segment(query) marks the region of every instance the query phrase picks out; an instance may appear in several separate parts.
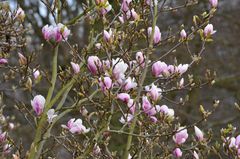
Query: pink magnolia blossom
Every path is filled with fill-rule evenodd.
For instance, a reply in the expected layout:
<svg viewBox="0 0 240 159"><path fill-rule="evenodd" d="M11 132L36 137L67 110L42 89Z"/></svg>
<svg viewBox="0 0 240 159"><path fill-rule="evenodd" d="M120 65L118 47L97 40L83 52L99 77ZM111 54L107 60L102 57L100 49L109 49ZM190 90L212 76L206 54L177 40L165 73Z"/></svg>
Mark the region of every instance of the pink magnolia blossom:
<svg viewBox="0 0 240 159"><path fill-rule="evenodd" d="M48 41L52 39L53 40L55 40L55 34L54 27L51 25L50 27L48 24L46 25L42 28L42 32L44 37L44 39Z"/></svg>
<svg viewBox="0 0 240 159"><path fill-rule="evenodd" d="M180 35L182 39L186 39L187 35L186 31L183 29L182 29L180 33Z"/></svg>
<svg viewBox="0 0 240 159"><path fill-rule="evenodd" d="M145 65L145 57L142 52L137 52L136 55L136 60L138 63L138 65L139 63L141 67L144 67Z"/></svg>
<svg viewBox="0 0 240 159"><path fill-rule="evenodd" d="M159 26L155 26L155 30L153 36L153 40L154 44L156 44L160 42L161 40L161 33L159 28L157 27ZM152 27L149 27L148 30L148 36L150 39L152 32Z"/></svg>
<svg viewBox="0 0 240 159"><path fill-rule="evenodd" d="M142 99L142 108L144 112L145 113L149 116L152 116L156 114L156 108L153 106L152 105L146 96L143 96Z"/></svg>
<svg viewBox="0 0 240 159"><path fill-rule="evenodd" d="M149 86L145 86L145 90L147 91L149 96L150 96L152 100L157 101L161 95L162 90L159 88L153 83L152 82L151 87Z"/></svg>
<svg viewBox="0 0 240 159"><path fill-rule="evenodd" d="M188 64L181 64L177 66L176 70L179 74L180 72L180 76L181 75L187 71L189 66Z"/></svg>
<svg viewBox="0 0 240 159"><path fill-rule="evenodd" d="M136 83L134 78L128 77L126 81L124 83L124 90L126 91L134 88L137 87L137 83Z"/></svg>
<svg viewBox="0 0 240 159"><path fill-rule="evenodd" d="M128 103L130 99L130 95L127 93L120 93L117 95L117 99L118 99L126 103Z"/></svg>
<svg viewBox="0 0 240 159"><path fill-rule="evenodd" d="M139 16L134 9L130 9L132 10L128 10L126 14L126 17L129 21L130 19L134 20L134 21L139 19Z"/></svg>
<svg viewBox="0 0 240 159"><path fill-rule="evenodd" d="M121 9L123 12L127 12L129 10L129 6L132 1L133 0L122 0Z"/></svg>
<svg viewBox="0 0 240 159"><path fill-rule="evenodd" d="M0 132L0 144L4 142L6 140L7 136L7 132L2 132L4 133Z"/></svg>
<svg viewBox="0 0 240 159"><path fill-rule="evenodd" d="M213 25L212 24L208 24L204 29L204 33L205 37L208 37L216 33L216 30L213 30Z"/></svg>
<svg viewBox="0 0 240 159"><path fill-rule="evenodd" d="M123 16L122 16L118 16L118 18L122 25L125 21Z"/></svg>
<svg viewBox="0 0 240 159"><path fill-rule="evenodd" d="M195 134L197 138L199 141L203 141L204 139L204 135L202 131L196 126L194 126L194 128Z"/></svg>
<svg viewBox="0 0 240 159"><path fill-rule="evenodd" d="M127 105L130 110L131 114L134 114L135 112L136 104L135 104L133 99L129 99Z"/></svg>
<svg viewBox="0 0 240 159"><path fill-rule="evenodd" d="M218 0L209 0L209 4L210 3L212 7L216 8L218 4Z"/></svg>
<svg viewBox="0 0 240 159"><path fill-rule="evenodd" d="M162 73L168 71L168 67L166 63L164 62L159 61L155 62L152 66L152 73L155 77L159 77Z"/></svg>
<svg viewBox="0 0 240 159"><path fill-rule="evenodd" d="M173 109L168 108L166 105L163 105L159 107L159 112L163 113L164 115L170 117L170 118L174 118L174 114L175 114Z"/></svg>
<svg viewBox="0 0 240 159"><path fill-rule="evenodd" d="M70 35L70 31L66 26L61 23L58 23L57 26L58 31L60 32L62 37L63 37L64 40L67 40L69 35Z"/></svg>
<svg viewBox="0 0 240 159"><path fill-rule="evenodd" d="M88 128L88 129L82 124L82 120L80 119L75 120L75 118L73 118L69 120L67 124L68 125L62 125L63 128L68 129L71 133L76 134L74 133L83 134L87 133L91 130Z"/></svg>
<svg viewBox="0 0 240 159"><path fill-rule="evenodd" d="M80 72L80 68L79 64L72 62L71 61L71 65L73 70L75 74L78 74Z"/></svg>
<svg viewBox="0 0 240 159"><path fill-rule="evenodd" d="M3 153L5 154L9 154L10 153L12 149L12 145L8 144L4 144L3 149Z"/></svg>
<svg viewBox="0 0 240 159"><path fill-rule="evenodd" d="M101 43L96 43L95 46L98 50L101 49Z"/></svg>
<svg viewBox="0 0 240 159"><path fill-rule="evenodd" d="M180 83L179 81L179 86L181 89L184 85L184 78L181 78Z"/></svg>
<svg viewBox="0 0 240 159"><path fill-rule="evenodd" d="M33 69L33 76L35 80L39 78L38 77L40 76L40 71L36 69Z"/></svg>
<svg viewBox="0 0 240 159"><path fill-rule="evenodd" d="M122 59L118 58L117 59L113 59L112 62L113 72L112 70L114 78L117 80L121 80L125 79L125 73L128 67L128 66Z"/></svg>
<svg viewBox="0 0 240 159"><path fill-rule="evenodd" d="M187 129L183 128L185 127L180 127L178 130L178 131L173 137L174 142L179 145L180 145L186 142L187 138L188 138L188 134Z"/></svg>
<svg viewBox="0 0 240 159"><path fill-rule="evenodd" d="M105 4L101 5L104 6L100 8L100 13L103 15L105 15L112 10L112 5L108 3L110 2L106 1L105 0Z"/></svg>
<svg viewBox="0 0 240 159"><path fill-rule="evenodd" d="M87 61L87 65L90 72L94 75L96 75L98 72L99 71L102 69L102 63L98 57L96 56L89 56Z"/></svg>
<svg viewBox="0 0 240 159"><path fill-rule="evenodd" d="M113 38L113 33L111 28L110 27L109 31L104 30L103 33L103 39L107 42L111 42L111 41Z"/></svg>
<svg viewBox="0 0 240 159"><path fill-rule="evenodd" d="M102 77L104 78L99 78L99 85L101 88L104 93L106 90L110 90L112 87L112 81L110 77Z"/></svg>
<svg viewBox="0 0 240 159"><path fill-rule="evenodd" d="M52 123L53 120L56 116L57 118L57 114L55 114L55 110L53 109L49 109L47 113L48 122L51 123Z"/></svg>
<svg viewBox="0 0 240 159"><path fill-rule="evenodd" d="M129 124L132 120L134 117L132 114L124 114L120 119L119 121L121 121L119 122L123 124L128 123Z"/></svg>
<svg viewBox="0 0 240 159"><path fill-rule="evenodd" d="M33 99L32 101L31 99L31 104L35 112L38 116L41 115L44 109L45 103L45 98L41 95L36 95Z"/></svg>
<svg viewBox="0 0 240 159"><path fill-rule="evenodd" d="M9 61L5 58L0 58L0 64L7 64L8 62Z"/></svg>
<svg viewBox="0 0 240 159"><path fill-rule="evenodd" d="M173 155L177 158L181 158L182 156L182 152L180 148L176 148L175 150L174 148Z"/></svg>

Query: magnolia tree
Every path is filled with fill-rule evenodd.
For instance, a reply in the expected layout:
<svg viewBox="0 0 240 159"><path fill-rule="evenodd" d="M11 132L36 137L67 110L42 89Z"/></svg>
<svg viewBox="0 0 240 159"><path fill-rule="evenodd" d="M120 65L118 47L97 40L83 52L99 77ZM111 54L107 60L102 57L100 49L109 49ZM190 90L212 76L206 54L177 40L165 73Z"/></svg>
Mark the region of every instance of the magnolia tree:
<svg viewBox="0 0 240 159"><path fill-rule="evenodd" d="M58 158L58 146L67 151L75 158L121 158L125 159L138 158L238 158L240 154L240 136L235 132L236 128L230 125L219 132L213 132L201 126L203 122L207 122L209 116L213 114L220 102L216 100L209 110L200 105L201 120L189 125L183 122L176 112L180 108L175 105L184 105L192 100L186 94L194 88L199 88L207 84L213 85L215 74L208 70L199 82L191 72L191 67L204 60L203 54L206 46L213 40L213 36L216 32L211 22L218 5L218 0L208 0L209 9L198 15L194 15L189 28L182 25L176 30L163 30L159 19L162 13L169 13L198 4L197 0L188 0L183 4L170 7L166 0L128 0L116 1L98 0L86 2L82 2L83 12L66 23L61 22L65 1L56 0L52 4L47 0L41 2L52 15L53 19L53 24L44 24L40 29L45 40L43 47L47 46L52 48L48 52L49 59L45 61L50 64L53 68L44 68L34 54L26 53L25 49L28 44L25 35L29 30L24 27L25 12L19 7L15 11L10 10L7 2L1 3L1 25L0 29L1 43L0 68L2 77L1 82L7 82L11 85L0 89L3 93L16 85L10 81L18 80L18 88L24 89L26 94L33 96L27 103L20 101L16 101L16 109L23 114L28 123L33 127L31 131L34 135L30 147L25 148L25 144L11 138L11 134L16 133L21 126L11 117L15 114L5 115L3 109L11 106L4 103L4 95L1 96L1 125L0 133L1 153L2 157L18 159L23 158L33 159L44 158ZM68 43L72 36L71 27L82 21L89 24L88 45L78 49L75 44ZM70 59L64 68L58 64L59 46L64 44L70 49L69 54ZM181 51L185 61L184 63L175 57L180 46L185 46L185 52ZM199 41L201 45L200 49L193 50L190 46L193 41ZM181 97L172 100L168 95L175 92ZM39 86L46 85L48 90L35 89ZM217 142L212 140L215 136L221 136ZM71 99L70 105L65 103L67 99ZM19 54L9 53L15 51Z"/></svg>

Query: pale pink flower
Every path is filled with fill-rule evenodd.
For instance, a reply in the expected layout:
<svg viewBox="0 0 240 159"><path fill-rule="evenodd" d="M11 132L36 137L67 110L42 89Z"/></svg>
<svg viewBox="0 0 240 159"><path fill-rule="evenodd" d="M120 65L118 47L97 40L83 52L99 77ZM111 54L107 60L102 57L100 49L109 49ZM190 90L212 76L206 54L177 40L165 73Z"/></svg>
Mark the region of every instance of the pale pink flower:
<svg viewBox="0 0 240 159"><path fill-rule="evenodd" d="M0 145L2 143L6 140L7 136L7 132L3 132L3 134L1 131L0 136Z"/></svg>
<svg viewBox="0 0 240 159"><path fill-rule="evenodd" d="M130 110L131 113L134 114L136 106L136 104L135 104L133 99L129 99L127 105Z"/></svg>
<svg viewBox="0 0 240 159"><path fill-rule="evenodd" d="M129 6L132 1L133 0L122 0L121 9L123 12L127 12L129 10Z"/></svg>
<svg viewBox="0 0 240 159"><path fill-rule="evenodd" d="M80 119L75 120L75 118L73 118L69 120L67 124L68 125L62 125L63 128L68 129L71 133L76 134L74 133L83 134L87 133L91 130L88 128L87 130L86 127L82 124L82 120Z"/></svg>
<svg viewBox="0 0 240 159"><path fill-rule="evenodd" d="M103 6L103 7L100 8L100 13L103 15L105 15L112 10L112 5L108 3L110 2L107 1L106 2Z"/></svg>
<svg viewBox="0 0 240 159"><path fill-rule="evenodd" d="M156 110L154 106L152 106L152 105L146 96L143 96L142 99L142 108L145 114L146 113L148 116L152 116L156 114Z"/></svg>
<svg viewBox="0 0 240 159"><path fill-rule="evenodd" d="M182 39L186 39L187 35L186 31L183 29L182 29L180 33L180 35Z"/></svg>
<svg viewBox="0 0 240 159"><path fill-rule="evenodd" d="M96 56L89 56L87 61L87 65L90 72L94 75L95 75L99 72L97 71L101 71L102 67L102 63L98 57Z"/></svg>
<svg viewBox="0 0 240 159"><path fill-rule="evenodd" d="M116 80L121 80L125 79L125 73L128 67L128 66L122 59L118 58L117 59L113 59L112 62L113 71L113 75Z"/></svg>
<svg viewBox="0 0 240 159"><path fill-rule="evenodd" d="M5 58L0 58L0 64L7 64L8 62L9 61Z"/></svg>
<svg viewBox="0 0 240 159"><path fill-rule="evenodd" d="M151 87L149 86L145 86L145 90L147 91L149 96L150 96L152 100L157 101L161 95L162 90L159 88L153 83L152 82Z"/></svg>
<svg viewBox="0 0 240 159"><path fill-rule="evenodd" d="M155 26L155 30L153 36L153 40L154 44L156 44L160 42L161 40L161 33L159 28L157 27L159 26ZM150 39L152 32L152 27L149 27L148 30L148 36Z"/></svg>
<svg viewBox="0 0 240 159"><path fill-rule="evenodd" d="M107 42L111 42L111 41L113 38L113 33L111 28L110 27L109 31L104 30L103 33L103 39Z"/></svg>
<svg viewBox="0 0 240 159"><path fill-rule="evenodd" d="M180 83L179 81L179 86L181 89L184 85L184 78L181 78Z"/></svg>
<svg viewBox="0 0 240 159"><path fill-rule="evenodd" d="M128 123L129 124L132 120L134 117L132 114L124 114L120 119L119 121L121 121L119 122L123 124Z"/></svg>
<svg viewBox="0 0 240 159"><path fill-rule="evenodd" d="M96 43L95 46L98 50L101 49L101 43Z"/></svg>
<svg viewBox="0 0 240 159"><path fill-rule="evenodd" d="M216 33L216 30L213 30L213 25L212 24L208 24L204 29L204 33L205 37L208 37Z"/></svg>
<svg viewBox="0 0 240 159"><path fill-rule="evenodd" d="M41 115L44 109L45 103L45 98L41 95L36 95L33 99L32 101L31 99L31 104L35 112L38 116Z"/></svg>
<svg viewBox="0 0 240 159"><path fill-rule="evenodd" d="M118 18L122 25L125 21L123 16L122 16L118 16Z"/></svg>
<svg viewBox="0 0 240 159"><path fill-rule="evenodd" d="M177 158L181 158L182 156L182 152L180 148L176 148L175 150L174 148L173 155Z"/></svg>
<svg viewBox="0 0 240 159"><path fill-rule="evenodd" d="M75 74L78 74L80 72L80 68L79 64L72 62L71 61L71 65L73 70Z"/></svg>
<svg viewBox="0 0 240 159"><path fill-rule="evenodd" d="M139 16L134 9L130 9L132 10L128 10L126 14L126 17L129 21L129 19L133 19L134 21L139 19Z"/></svg>
<svg viewBox="0 0 240 159"><path fill-rule="evenodd" d="M167 71L168 71L168 67L166 63L164 62L159 61L155 62L152 66L152 74L156 77L158 77L163 73Z"/></svg>
<svg viewBox="0 0 240 159"><path fill-rule="evenodd" d="M202 131L196 126L194 126L194 128L195 134L197 138L199 141L203 141L204 139L204 135Z"/></svg>
<svg viewBox="0 0 240 159"><path fill-rule="evenodd" d="M126 103L128 103L130 99L130 95L127 93L120 93L117 95L117 99L118 99Z"/></svg>
<svg viewBox="0 0 240 159"><path fill-rule="evenodd" d="M53 120L56 116L57 118L57 114L55 114L55 110L53 109L49 109L47 113L48 122L51 123L52 123Z"/></svg>
<svg viewBox="0 0 240 159"><path fill-rule="evenodd" d="M138 63L138 65L139 63L141 67L144 67L145 65L145 57L142 52L137 52L136 55L136 60Z"/></svg>
<svg viewBox="0 0 240 159"><path fill-rule="evenodd" d="M216 8L218 4L218 0L209 0L210 3L212 7Z"/></svg>
<svg viewBox="0 0 240 159"><path fill-rule="evenodd" d="M125 79L124 86L124 90L126 91L134 88L137 87L137 83L135 82L135 78L128 77L126 81Z"/></svg>
<svg viewBox="0 0 240 159"><path fill-rule="evenodd" d="M40 76L40 71L36 69L33 69L33 76L35 80L39 78L38 77Z"/></svg>
<svg viewBox="0 0 240 159"><path fill-rule="evenodd" d="M24 65L27 64L27 59L23 54L19 53L18 52L19 61L20 65Z"/></svg>
<svg viewBox="0 0 240 159"><path fill-rule="evenodd" d="M101 78L100 76L99 81L99 85L104 93L106 90L110 90L112 87L112 81L110 77L105 77Z"/></svg>
<svg viewBox="0 0 240 159"><path fill-rule="evenodd" d="M55 40L55 34L54 27L51 25L52 26L46 25L42 28L42 34L43 32L44 39L48 41L49 40Z"/></svg>
<svg viewBox="0 0 240 159"><path fill-rule="evenodd" d="M176 70L179 74L180 72L180 76L181 75L187 71L189 66L188 64L181 64L177 66Z"/></svg>
<svg viewBox="0 0 240 159"><path fill-rule="evenodd" d="M173 137L174 142L179 145L180 145L186 142L186 141L188 137L187 129L183 128L185 127L180 127L178 130L178 131Z"/></svg>
<svg viewBox="0 0 240 159"><path fill-rule="evenodd" d="M162 105L161 107L160 105L159 112L160 112L164 114L166 116L171 117L169 118L174 118L174 114L175 114L173 109L168 108L166 105Z"/></svg>

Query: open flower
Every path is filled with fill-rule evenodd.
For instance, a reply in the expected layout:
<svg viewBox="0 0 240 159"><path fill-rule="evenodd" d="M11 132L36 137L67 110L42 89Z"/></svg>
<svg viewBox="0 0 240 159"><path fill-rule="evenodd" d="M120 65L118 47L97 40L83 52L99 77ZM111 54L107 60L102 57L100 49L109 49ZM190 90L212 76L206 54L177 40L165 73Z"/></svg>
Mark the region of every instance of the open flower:
<svg viewBox="0 0 240 159"><path fill-rule="evenodd" d="M107 42L111 42L111 41L113 38L113 33L111 28L110 27L109 31L104 30L103 33L103 39Z"/></svg>
<svg viewBox="0 0 240 159"><path fill-rule="evenodd" d="M137 83L136 83L134 78L128 77L126 81L124 83L124 90L126 91L131 89L137 87Z"/></svg>
<svg viewBox="0 0 240 159"><path fill-rule="evenodd" d="M31 99L31 104L34 110L38 116L41 115L44 109L45 103L45 98L41 95L36 95L33 99L32 101Z"/></svg>
<svg viewBox="0 0 240 159"><path fill-rule="evenodd" d="M100 9L100 13L103 15L106 15L108 12L112 10L112 5L108 3L110 2L106 1L105 0L105 5L104 3Z"/></svg>
<svg viewBox="0 0 240 159"><path fill-rule="evenodd" d="M152 82L151 87L149 86L145 86L145 90L147 91L149 96L150 96L152 100L157 101L161 95L162 90L159 88L153 83Z"/></svg>
<svg viewBox="0 0 240 159"><path fill-rule="evenodd" d="M73 118L69 120L67 124L68 125L62 125L63 128L68 129L71 133L76 134L74 133L83 134L87 133L91 130L88 128L87 130L86 127L82 124L82 120L80 119L75 120L75 118Z"/></svg>
<svg viewBox="0 0 240 159"><path fill-rule="evenodd" d="M125 115L121 117L119 121L121 122L119 123L125 124L126 123L130 123L132 120L134 116L131 114L123 114Z"/></svg>
<svg viewBox="0 0 240 159"><path fill-rule="evenodd" d="M128 103L128 102L130 99L130 95L127 93L120 93L117 95L117 99L118 99L126 103Z"/></svg>
<svg viewBox="0 0 240 159"><path fill-rule="evenodd" d="M53 109L49 109L47 113L48 121L50 124L52 122L55 117L57 117L57 114L55 114L55 110Z"/></svg>
<svg viewBox="0 0 240 159"><path fill-rule="evenodd" d="M166 63L164 62L159 61L155 62L152 66L152 72L153 76L158 77L163 73L167 71L168 73L168 67Z"/></svg>
<svg viewBox="0 0 240 159"><path fill-rule="evenodd" d="M152 105L146 96L143 96L142 99L142 108L144 112L145 113L149 116L152 116L156 114L156 108L153 106Z"/></svg>
<svg viewBox="0 0 240 159"><path fill-rule="evenodd" d="M187 138L188 138L188 134L187 129L183 128L185 127L180 127L178 130L178 131L173 137L174 142L179 145L180 145L186 142Z"/></svg>
<svg viewBox="0 0 240 159"><path fill-rule="evenodd" d="M205 37L208 37L216 33L216 30L213 30L213 25L212 24L208 24L204 29L204 33Z"/></svg>
<svg viewBox="0 0 240 159"><path fill-rule="evenodd" d="M125 73L128 67L128 66L122 59L118 58L117 59L113 59L112 62L113 71L113 75L116 80L120 80L121 83L121 80L125 79Z"/></svg>

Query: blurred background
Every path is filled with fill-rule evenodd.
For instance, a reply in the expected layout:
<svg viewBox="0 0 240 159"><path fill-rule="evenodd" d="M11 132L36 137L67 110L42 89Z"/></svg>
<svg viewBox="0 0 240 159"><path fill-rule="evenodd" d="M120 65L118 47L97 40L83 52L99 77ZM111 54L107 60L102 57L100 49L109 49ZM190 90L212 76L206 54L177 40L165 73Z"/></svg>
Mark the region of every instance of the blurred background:
<svg viewBox="0 0 240 159"><path fill-rule="evenodd" d="M195 73L203 76L206 69L215 70L217 74L216 84L212 86L206 86L201 89L193 89L190 93L190 102L184 107L174 106L178 115L182 116L183 120L183 123L187 124L195 122L201 118L198 112L200 104L203 104L206 108L211 107L214 100L220 100L220 105L215 114L210 119L208 123L204 123L207 128L217 130L227 126L225 125L230 122L239 127L240 114L234 107L234 102L240 102L240 39L240 22L239 18L240 12L240 0L219 0L219 6L216 14L211 22L214 26L217 32L214 36L214 41L207 44L206 49L203 55L203 59L200 64L194 65L191 69ZM53 20L50 14L40 0L9 0L12 9L18 8L18 4L25 11L26 17L25 23L27 30L26 34L28 44L27 49L21 51L27 54L35 52L39 58L41 67L50 67L50 49L48 45L41 46L44 42L41 29L44 25L53 23ZM180 9L174 12L168 13L163 13L159 16L158 25L163 33L171 27L174 31L178 31L181 25L185 25L186 30L190 31L193 15L202 13L205 10L209 10L208 0L199 0L199 4L185 9ZM88 24L85 22L82 22L70 27L72 33L69 39L70 43L74 44L78 44L80 48L88 43ZM14 99L20 100L24 99L27 104L31 96L26 96L22 90L18 90L14 93L8 91L4 91L5 100L9 114L14 113L18 114L19 112L12 107ZM82 12L81 6L82 0L66 0L65 7L63 14L63 23ZM24 146L29 147L33 134L28 124L21 115L17 115L18 122L21 123L21 128L17 129L18 135L14 138L23 140L23 143L29 143ZM61 47L61 55L59 58L60 64L69 63L68 48L63 44ZM174 6L180 4L184 4L186 0L169 0L169 5ZM177 54L177 58L180 62L186 60L182 54ZM7 88L11 85L0 83L0 88ZM43 92L46 87L42 86L37 88L39 92ZM200 45L197 41L190 47L196 48ZM184 48L179 48L178 52L184 51ZM113 0L110 3L114 5ZM162 54L160 50L158 54ZM173 98L177 98L177 96L173 96Z"/></svg>

